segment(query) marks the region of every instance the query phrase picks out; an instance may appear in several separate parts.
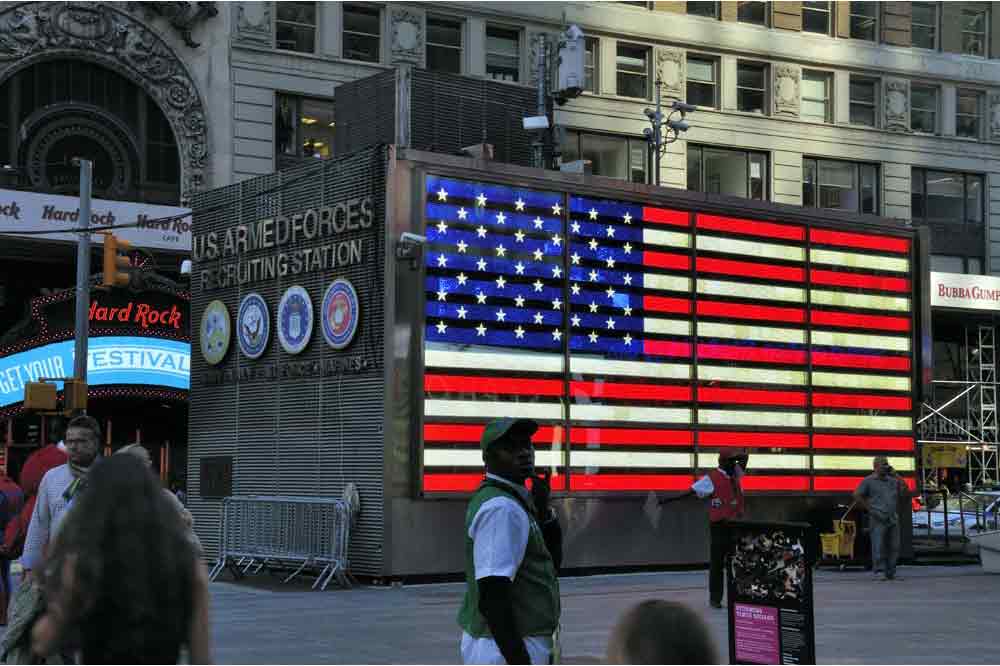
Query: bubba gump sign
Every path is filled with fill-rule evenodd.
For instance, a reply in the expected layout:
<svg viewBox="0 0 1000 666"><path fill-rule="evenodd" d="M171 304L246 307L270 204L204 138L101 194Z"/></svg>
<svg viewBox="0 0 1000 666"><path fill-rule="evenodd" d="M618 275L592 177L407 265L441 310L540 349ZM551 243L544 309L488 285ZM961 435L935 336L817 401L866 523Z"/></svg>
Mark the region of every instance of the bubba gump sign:
<svg viewBox="0 0 1000 666"><path fill-rule="evenodd" d="M1000 311L1000 278L983 275L961 274L930 272L930 301L932 307Z"/></svg>

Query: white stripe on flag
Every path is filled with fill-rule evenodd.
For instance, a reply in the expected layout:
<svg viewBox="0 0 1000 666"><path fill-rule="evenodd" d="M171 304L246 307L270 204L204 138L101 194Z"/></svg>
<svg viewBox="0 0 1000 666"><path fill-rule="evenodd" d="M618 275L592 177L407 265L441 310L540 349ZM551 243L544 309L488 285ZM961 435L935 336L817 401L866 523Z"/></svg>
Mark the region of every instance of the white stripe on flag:
<svg viewBox="0 0 1000 666"><path fill-rule="evenodd" d="M667 231L647 227L643 229L643 244L684 248L689 248L691 244L691 234Z"/></svg>
<svg viewBox="0 0 1000 666"><path fill-rule="evenodd" d="M910 352L910 341L909 337L883 336L868 334L847 333L816 330L812 332L812 345L888 350L902 352Z"/></svg>
<svg viewBox="0 0 1000 666"><path fill-rule="evenodd" d="M691 422L691 410L684 408L670 408L636 407L625 405L574 404L570 408L570 417L572 421L628 422L637 423L674 423L687 424Z"/></svg>
<svg viewBox="0 0 1000 666"><path fill-rule="evenodd" d="M699 337L720 338L802 344L806 343L806 331L799 329L774 328L752 325L737 325L714 322L699 322L697 328Z"/></svg>
<svg viewBox="0 0 1000 666"><path fill-rule="evenodd" d="M697 292L711 295L726 296L762 300L787 301L798 303L805 303L805 290L800 288L786 287L703 279L697 279Z"/></svg>
<svg viewBox="0 0 1000 666"><path fill-rule="evenodd" d="M480 418L512 416L539 419L563 419L563 407L561 403L473 401L425 399L425 415L431 417L473 417Z"/></svg>
<svg viewBox="0 0 1000 666"><path fill-rule="evenodd" d="M796 246L789 246L709 236L699 235L697 239L697 249L702 250L720 252L767 258L804 262L805 254L804 248Z"/></svg>
<svg viewBox="0 0 1000 666"><path fill-rule="evenodd" d="M425 364L427 368L456 368L478 370L494 370L547 373L562 373L564 368L564 359L562 355L539 353L528 351L517 353L506 351L485 352L455 351L438 348L431 348L429 343L425 351Z"/></svg>
<svg viewBox="0 0 1000 666"><path fill-rule="evenodd" d="M691 292L691 278L685 277L648 273L643 275L643 287L647 289L653 289L670 291Z"/></svg>
<svg viewBox="0 0 1000 666"><path fill-rule="evenodd" d="M862 308L878 310L889 310L907 313L910 309L910 299L905 297L883 296L850 292L838 292L812 289L810 295L813 304L849 308Z"/></svg>
<svg viewBox="0 0 1000 666"><path fill-rule="evenodd" d="M907 272L909 268L909 262L906 258L882 256L813 248L810 252L810 259L813 264L822 264L842 266L853 268L900 272Z"/></svg>
<svg viewBox="0 0 1000 666"><path fill-rule="evenodd" d="M687 336L692 334L692 322L687 320L661 319L648 317L644 319L644 332L649 333Z"/></svg>
<svg viewBox="0 0 1000 666"><path fill-rule="evenodd" d="M425 448L423 458L425 466L450 467L467 467L483 469L482 451L478 448L474 449L447 449ZM561 467L564 463L564 452L560 450L535 449L535 467Z"/></svg>
<svg viewBox="0 0 1000 666"><path fill-rule="evenodd" d="M677 468L688 469L692 467L694 454L690 453L665 452L655 451L651 452L573 449L570 455L571 468L589 467L626 468Z"/></svg>
<svg viewBox="0 0 1000 666"><path fill-rule="evenodd" d="M704 381L726 381L747 383L770 384L802 385L806 384L806 373L802 371L769 369L763 368L745 368L726 366L715 366L700 364L698 368L698 379Z"/></svg>
<svg viewBox="0 0 1000 666"><path fill-rule="evenodd" d="M608 360L590 357L573 355L570 359L571 373L599 375L605 377L617 375L635 377L645 377L661 379L690 379L692 374L691 366L687 364L676 364L649 362Z"/></svg>
<svg viewBox="0 0 1000 666"><path fill-rule="evenodd" d="M841 428L879 430L911 430L913 426L911 417L872 416L861 414L845 414L813 413L813 425L817 428Z"/></svg>
<svg viewBox="0 0 1000 666"><path fill-rule="evenodd" d="M809 470L809 456L798 454L764 454L751 452L749 460L749 467L753 470L765 469L778 470ZM718 464L717 453L698 453L698 468L715 468Z"/></svg>
<svg viewBox="0 0 1000 666"><path fill-rule="evenodd" d="M698 409L698 420L699 424L717 425L770 426L779 427L793 427L802 428L806 426L807 421L805 412L778 412L700 409Z"/></svg>
<svg viewBox="0 0 1000 666"><path fill-rule="evenodd" d="M907 392L911 391L911 382L909 376L897 376L820 372L812 372L812 382L814 386L840 388L886 390Z"/></svg>
<svg viewBox="0 0 1000 666"><path fill-rule="evenodd" d="M814 455L813 460L813 470L859 470L871 472L873 468L873 456ZM915 461L913 457L889 457L889 464L899 471L910 472L915 470Z"/></svg>

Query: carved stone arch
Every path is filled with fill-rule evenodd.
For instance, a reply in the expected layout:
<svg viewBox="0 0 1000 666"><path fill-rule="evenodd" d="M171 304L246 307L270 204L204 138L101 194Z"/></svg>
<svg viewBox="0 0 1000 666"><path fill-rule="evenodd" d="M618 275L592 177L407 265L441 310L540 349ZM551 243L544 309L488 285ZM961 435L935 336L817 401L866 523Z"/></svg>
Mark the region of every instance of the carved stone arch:
<svg viewBox="0 0 1000 666"><path fill-rule="evenodd" d="M182 202L204 186L208 160L208 130L204 105L196 83L185 64L153 30L132 15L103 3L53 2L32 2L0 9L0 84L18 71L47 60L64 59L86 60L115 71L142 88L159 107L171 126L177 146L181 171L180 193Z"/></svg>

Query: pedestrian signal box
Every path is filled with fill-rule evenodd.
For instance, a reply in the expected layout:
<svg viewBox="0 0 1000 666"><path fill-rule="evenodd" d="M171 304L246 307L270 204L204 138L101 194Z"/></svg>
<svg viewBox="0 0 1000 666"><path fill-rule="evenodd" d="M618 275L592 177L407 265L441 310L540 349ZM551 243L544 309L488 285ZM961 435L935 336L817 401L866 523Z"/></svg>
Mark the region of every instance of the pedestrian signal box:
<svg viewBox="0 0 1000 666"><path fill-rule="evenodd" d="M57 392L55 384L42 382L29 382L25 385L24 400L24 409L30 411L52 411L56 410L57 402Z"/></svg>
<svg viewBox="0 0 1000 666"><path fill-rule="evenodd" d="M107 234L104 241L103 254L103 280L102 284L106 287L127 286L130 280L130 273L126 270L130 265L129 258L123 254L132 248L131 243L118 238L113 234Z"/></svg>

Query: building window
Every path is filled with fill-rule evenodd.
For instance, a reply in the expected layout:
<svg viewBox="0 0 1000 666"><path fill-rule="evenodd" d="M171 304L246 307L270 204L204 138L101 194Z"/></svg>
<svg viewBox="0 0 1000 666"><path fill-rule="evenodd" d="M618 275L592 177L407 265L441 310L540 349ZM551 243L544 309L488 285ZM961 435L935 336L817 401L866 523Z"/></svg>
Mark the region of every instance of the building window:
<svg viewBox="0 0 1000 666"><path fill-rule="evenodd" d="M800 118L820 122L830 122L830 95L832 76L829 72L802 70L802 94Z"/></svg>
<svg viewBox="0 0 1000 666"><path fill-rule="evenodd" d="M984 223L984 179L982 175L934 171L914 167L912 171L911 190L911 216L914 222L963 227L981 227Z"/></svg>
<svg viewBox="0 0 1000 666"><path fill-rule="evenodd" d="M520 32L515 29L503 28L495 26L486 26L486 72L488 77L498 80L515 82L519 81L520 65Z"/></svg>
<svg viewBox="0 0 1000 666"><path fill-rule="evenodd" d="M767 65L740 61L737 66L737 107L739 111L763 114L765 110L767 86Z"/></svg>
<svg viewBox="0 0 1000 666"><path fill-rule="evenodd" d="M977 91L959 89L957 95L956 130L957 136L977 139L981 136L980 132L982 109L982 94Z"/></svg>
<svg viewBox="0 0 1000 666"><path fill-rule="evenodd" d="M911 44L915 47L933 50L937 50L938 16L938 4L934 2L911 2L912 15L911 22Z"/></svg>
<svg viewBox="0 0 1000 666"><path fill-rule="evenodd" d="M343 9L343 58L367 62L380 62L380 13L378 9L355 5L344 4Z"/></svg>
<svg viewBox="0 0 1000 666"><path fill-rule="evenodd" d="M935 134L937 130L938 96L938 88L931 86L925 86L911 85L911 131L928 134Z"/></svg>
<svg viewBox="0 0 1000 666"><path fill-rule="evenodd" d="M687 103L705 107L714 108L718 107L717 79L718 63L717 59L699 56L687 55L686 81L686 98Z"/></svg>
<svg viewBox="0 0 1000 666"><path fill-rule="evenodd" d="M428 70L459 74L462 70L463 31L463 25L461 21L444 18L427 16L427 28L426 64Z"/></svg>
<svg viewBox="0 0 1000 666"><path fill-rule="evenodd" d="M850 123L855 124L877 127L877 80L851 76L850 81Z"/></svg>
<svg viewBox="0 0 1000 666"><path fill-rule="evenodd" d="M755 2L749 1L747 2L737 2L737 17L739 22L747 23L765 26L768 24L767 17L767 2Z"/></svg>
<svg viewBox="0 0 1000 666"><path fill-rule="evenodd" d="M869 41L877 41L877 20L879 7L877 2L855 2L851 1L849 10L850 12L850 38L859 39Z"/></svg>
<svg viewBox="0 0 1000 666"><path fill-rule="evenodd" d="M313 159L325 159L332 156L335 125L333 101L278 94L276 102L276 147L278 167L288 166L304 160Z"/></svg>
<svg viewBox="0 0 1000 666"><path fill-rule="evenodd" d="M878 214L878 169L876 165L814 158L804 158L803 163L803 206L830 209L836 209L859 213Z"/></svg>
<svg viewBox="0 0 1000 666"><path fill-rule="evenodd" d="M981 57L986 57L988 14L987 8L962 8L962 37L963 43L962 50L964 54Z"/></svg>
<svg viewBox="0 0 1000 666"><path fill-rule="evenodd" d="M617 80L617 94L625 97L648 98L649 47L634 45L619 42L617 46L616 66Z"/></svg>
<svg viewBox="0 0 1000 666"><path fill-rule="evenodd" d="M700 16L708 18L718 19L720 15L719 8L719 3L715 1L703 0L697 0L695 1L688 1L686 4L687 13L690 15Z"/></svg>
<svg viewBox="0 0 1000 666"><path fill-rule="evenodd" d="M585 59L584 63L585 77L585 90L594 93L598 93L598 82L599 42L597 38L586 38L585 43Z"/></svg>
<svg viewBox="0 0 1000 666"><path fill-rule="evenodd" d="M934 272L977 274L983 274L983 262L981 257L970 257L950 255L934 254L930 254L930 270Z"/></svg>
<svg viewBox="0 0 1000 666"><path fill-rule="evenodd" d="M562 146L562 162L566 163L578 160L590 160L593 174L625 180L637 183L647 183L649 176L648 160L649 156L649 148L645 139L589 133L569 130L566 133L566 139Z"/></svg>
<svg viewBox="0 0 1000 666"><path fill-rule="evenodd" d="M831 31L831 2L813 2L807 1L802 3L802 32L808 32L829 35Z"/></svg>
<svg viewBox="0 0 1000 666"><path fill-rule="evenodd" d="M276 48L283 50L307 53L314 53L316 40L316 12L317 2L281 2L277 4L277 11L275 24L276 34Z"/></svg>
<svg viewBox="0 0 1000 666"><path fill-rule="evenodd" d="M687 150L687 190L734 196L759 200L767 200L767 168L768 162L766 153L744 151L704 146L688 143Z"/></svg>

